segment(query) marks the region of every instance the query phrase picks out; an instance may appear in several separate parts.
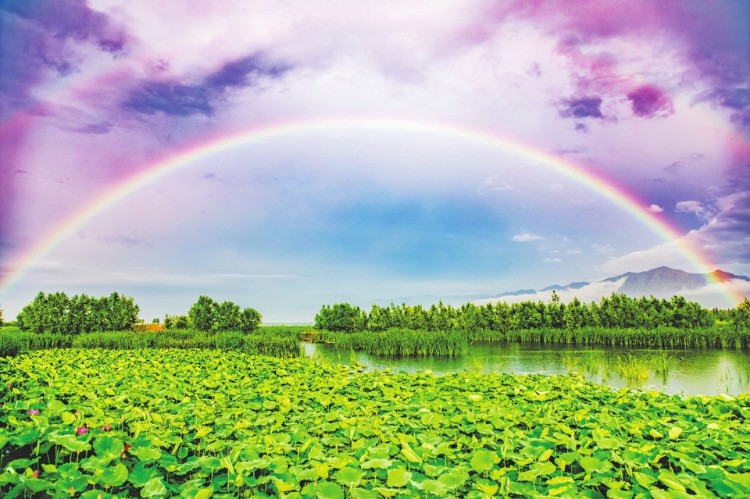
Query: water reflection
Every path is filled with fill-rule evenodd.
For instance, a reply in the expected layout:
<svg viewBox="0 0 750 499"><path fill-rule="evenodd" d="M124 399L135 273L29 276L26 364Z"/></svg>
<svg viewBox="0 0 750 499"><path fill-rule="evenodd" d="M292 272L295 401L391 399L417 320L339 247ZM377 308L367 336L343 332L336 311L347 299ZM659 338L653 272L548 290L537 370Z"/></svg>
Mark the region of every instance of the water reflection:
<svg viewBox="0 0 750 499"><path fill-rule="evenodd" d="M669 394L696 395L737 394L750 393L750 356L746 352L730 350L665 350L661 351L607 347L585 348L566 345L538 345L496 343L472 345L467 356L457 359L431 358L413 358L399 359L372 357L362 352L340 351L329 345L303 344L305 354L344 364L361 363L369 369L414 372L429 370L438 375L458 371L477 371L486 373L545 374L578 374L591 381L617 388L625 387L660 390Z"/></svg>

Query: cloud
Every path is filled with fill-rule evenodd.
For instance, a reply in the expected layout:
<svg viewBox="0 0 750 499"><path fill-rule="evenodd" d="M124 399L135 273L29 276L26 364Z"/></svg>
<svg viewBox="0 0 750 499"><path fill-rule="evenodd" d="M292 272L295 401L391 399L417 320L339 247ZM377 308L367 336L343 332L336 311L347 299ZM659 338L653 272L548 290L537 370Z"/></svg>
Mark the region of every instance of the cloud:
<svg viewBox="0 0 750 499"><path fill-rule="evenodd" d="M482 184L480 188L499 192L515 190L511 184L506 181L502 179L500 175L493 175L486 178Z"/></svg>
<svg viewBox="0 0 750 499"><path fill-rule="evenodd" d="M264 76L273 78L277 78L281 76L292 67L286 64L266 64L260 56L253 55L228 62L206 78L205 85L215 90L223 90L229 88L240 88L254 85L258 79Z"/></svg>
<svg viewBox="0 0 750 499"><path fill-rule="evenodd" d="M187 85L165 82L147 82L129 94L124 103L124 107L146 114L153 114L159 112L174 116L188 116L196 114L212 115L213 111L208 90L202 85Z"/></svg>
<svg viewBox="0 0 750 499"><path fill-rule="evenodd" d="M656 204L652 204L648 207L648 211L649 211L653 213L660 213L664 211L662 207Z"/></svg>
<svg viewBox="0 0 750 499"><path fill-rule="evenodd" d="M517 242L529 242L542 239L542 237L528 232L524 232L517 234L512 237L512 241Z"/></svg>
<svg viewBox="0 0 750 499"><path fill-rule="evenodd" d="M545 258L543 261L543 263L553 264L562 263L563 261L562 259L556 258Z"/></svg>
<svg viewBox="0 0 750 499"><path fill-rule="evenodd" d="M694 200L687 200L685 201L680 201L676 203L675 208L675 213L692 213L697 217L702 220L706 220L712 215L709 211L701 202Z"/></svg>
<svg viewBox="0 0 750 499"><path fill-rule="evenodd" d="M122 53L127 43L127 38L123 30L112 25L106 16L89 8L84 0L73 0L64 2L0 2L1 21L0 30L2 45L0 52L0 91L12 100L27 100L33 85L46 77L48 67L63 76L76 71L84 45L98 51L112 53Z"/></svg>
<svg viewBox="0 0 750 499"><path fill-rule="evenodd" d="M563 108L560 112L560 116L567 118L604 118L601 109L602 101L601 97L593 96L587 97L576 97L568 99L562 101Z"/></svg>
<svg viewBox="0 0 750 499"><path fill-rule="evenodd" d="M183 83L177 80L152 80L137 84L129 93L123 103L123 107L145 114L153 114L161 112L167 115L185 117L199 114L210 116L214 114L214 101L227 91L231 89L257 85L261 77L279 78L292 67L284 64L267 64L258 56L253 55L224 63L220 68L200 79L199 83Z"/></svg>
<svg viewBox="0 0 750 499"><path fill-rule="evenodd" d="M132 248L135 247L152 247L154 244L150 238L137 234L123 235L118 234L116 235L99 237L98 240L104 243L120 245Z"/></svg>
<svg viewBox="0 0 750 499"><path fill-rule="evenodd" d="M674 112L673 106L671 101L665 93L657 87L652 85L643 85L633 90L626 95L631 104L632 108L634 114L641 117L665 117Z"/></svg>

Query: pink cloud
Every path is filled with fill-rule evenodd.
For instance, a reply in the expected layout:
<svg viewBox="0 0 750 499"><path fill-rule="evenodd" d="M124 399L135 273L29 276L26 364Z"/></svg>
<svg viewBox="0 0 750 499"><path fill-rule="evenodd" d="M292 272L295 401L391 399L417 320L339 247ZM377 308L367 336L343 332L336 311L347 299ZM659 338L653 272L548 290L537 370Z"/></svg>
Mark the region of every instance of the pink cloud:
<svg viewBox="0 0 750 499"><path fill-rule="evenodd" d="M643 117L666 116L673 113L673 106L671 100L668 96L657 87L652 85L642 85L627 94L627 98L631 103L634 114Z"/></svg>

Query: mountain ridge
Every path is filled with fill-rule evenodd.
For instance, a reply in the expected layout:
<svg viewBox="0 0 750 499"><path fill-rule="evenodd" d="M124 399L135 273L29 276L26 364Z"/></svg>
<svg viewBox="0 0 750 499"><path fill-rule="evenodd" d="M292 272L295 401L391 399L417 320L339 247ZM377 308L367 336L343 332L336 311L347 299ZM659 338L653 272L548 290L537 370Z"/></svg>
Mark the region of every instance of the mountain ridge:
<svg viewBox="0 0 750 499"><path fill-rule="evenodd" d="M646 271L636 272L629 272L592 282L578 281L565 285L554 284L538 290L534 289L525 289L500 293L489 298L516 297L526 295L534 295L541 292L578 290L590 285L600 283L616 283L623 280L617 292L632 296L643 296L673 294L679 294L683 291L695 290L714 283L738 280L750 282L750 277L731 273L718 269L705 274L691 273L666 266L661 266Z"/></svg>

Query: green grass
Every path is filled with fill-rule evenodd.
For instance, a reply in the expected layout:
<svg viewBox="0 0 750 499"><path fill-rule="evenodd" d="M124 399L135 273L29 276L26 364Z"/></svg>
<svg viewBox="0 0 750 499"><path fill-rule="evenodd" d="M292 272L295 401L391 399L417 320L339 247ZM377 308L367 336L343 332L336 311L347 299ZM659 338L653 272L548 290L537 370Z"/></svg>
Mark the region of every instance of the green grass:
<svg viewBox="0 0 750 499"><path fill-rule="evenodd" d="M628 383L636 386L640 386L648 379L650 371L650 363L645 358L629 353L622 356L617 356L615 364L616 370Z"/></svg>
<svg viewBox="0 0 750 499"><path fill-rule="evenodd" d="M298 338L296 330L287 330L278 328L262 329L250 334L235 332L208 333L192 330L184 330L176 329L164 331L148 332L119 331L113 332L100 332L75 335L59 335L22 332L0 333L0 357L17 355L21 353L50 348L72 348L126 350L149 348L161 349L170 348L197 349L237 349L253 353L281 357L295 357L301 355Z"/></svg>
<svg viewBox="0 0 750 499"><path fill-rule="evenodd" d="M744 497L750 489L749 431L750 397L683 397L627 390L615 391L568 376L520 376L459 373L438 377L428 374L370 372L308 359L275 359L233 350L178 349L106 350L69 349L37 351L0 362L0 497L159 497L163 496L212 497L478 497L509 495L517 497Z"/></svg>
<svg viewBox="0 0 750 499"><path fill-rule="evenodd" d="M324 342L332 342L338 350L349 351L362 351L374 356L395 357L462 357L468 352L468 342L465 335L461 331L445 332L437 332L395 328L380 332L342 333L326 333L320 338Z"/></svg>

